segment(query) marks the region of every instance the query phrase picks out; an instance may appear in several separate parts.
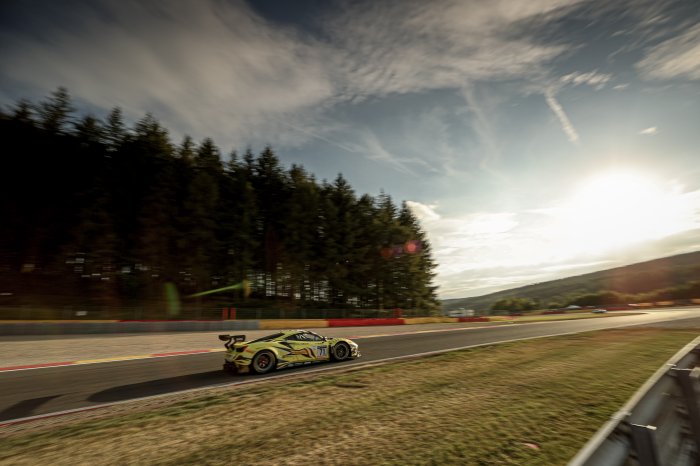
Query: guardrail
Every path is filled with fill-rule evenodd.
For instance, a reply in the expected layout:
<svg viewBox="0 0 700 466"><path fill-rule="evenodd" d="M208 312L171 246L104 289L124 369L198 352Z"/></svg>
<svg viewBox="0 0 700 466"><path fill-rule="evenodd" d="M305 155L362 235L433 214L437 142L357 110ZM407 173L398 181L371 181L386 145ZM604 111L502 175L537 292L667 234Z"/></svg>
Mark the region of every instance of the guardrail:
<svg viewBox="0 0 700 466"><path fill-rule="evenodd" d="M648 380L632 397L589 441L570 462L568 466L637 466L700 465L700 336L675 355Z"/></svg>

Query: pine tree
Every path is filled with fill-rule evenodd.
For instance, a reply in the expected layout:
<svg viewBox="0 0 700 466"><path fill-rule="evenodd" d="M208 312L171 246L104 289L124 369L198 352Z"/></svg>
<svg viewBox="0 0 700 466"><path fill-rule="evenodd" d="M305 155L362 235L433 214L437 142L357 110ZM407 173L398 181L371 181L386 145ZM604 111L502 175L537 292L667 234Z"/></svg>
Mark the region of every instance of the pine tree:
<svg viewBox="0 0 700 466"><path fill-rule="evenodd" d="M115 152L128 140L128 134L124 124L122 111L119 107L115 107L110 112L107 118L107 121L104 130L104 139L103 141L109 151Z"/></svg>
<svg viewBox="0 0 700 466"><path fill-rule="evenodd" d="M433 313L437 312L439 305L436 294L436 287L431 285L435 275L434 270L436 266L431 256L431 248L426 236L422 229L418 220L404 201L398 217L398 223L404 228L407 235L403 248L404 252L400 262L400 276L398 284L399 300L398 306L413 309L417 309Z"/></svg>
<svg viewBox="0 0 700 466"><path fill-rule="evenodd" d="M30 125L34 125L34 113L32 104L26 99L21 99L14 107L12 110L12 120L22 123Z"/></svg>
<svg viewBox="0 0 700 466"><path fill-rule="evenodd" d="M135 125L135 134L131 147L135 158L131 159L134 164L133 169L144 184L139 187L141 191L140 207L138 211L135 257L137 269L141 272L140 277L149 297L153 298L162 297L162 284L172 280L177 271L176 258L173 253L174 240L171 225L176 212L176 181L173 162L174 151L167 132L151 114L148 114Z"/></svg>
<svg viewBox="0 0 700 466"><path fill-rule="evenodd" d="M256 193L258 210L258 222L261 249L259 250L260 266L263 276L262 284L264 296L277 297L277 278L278 267L282 264L284 248L283 238L285 226L282 220L286 211L288 195L287 188L288 184L278 158L270 147L266 147L255 161L253 168L252 182Z"/></svg>
<svg viewBox="0 0 700 466"><path fill-rule="evenodd" d="M332 304L344 306L357 290L353 288L348 280L352 272L359 244L355 194L350 186L340 173L332 185L326 185L324 191L324 221L323 256L326 267L325 272L329 285L329 298Z"/></svg>
<svg viewBox="0 0 700 466"><path fill-rule="evenodd" d="M104 138L104 130L102 127L101 122L92 115L88 115L75 124L76 135L81 142L89 145L100 144Z"/></svg>
<svg viewBox="0 0 700 466"><path fill-rule="evenodd" d="M195 155L195 144L193 140L189 135L185 135L182 142L177 150L177 154L179 158L191 164Z"/></svg>
<svg viewBox="0 0 700 466"><path fill-rule="evenodd" d="M216 218L217 228L219 271L224 278L225 283L231 285L240 283L249 278L254 268L255 262L255 252L258 244L256 239L255 222L256 212L255 195L246 171L238 162L236 154L234 151L226 165L226 170L220 181L220 192Z"/></svg>
<svg viewBox="0 0 700 466"><path fill-rule="evenodd" d="M188 208L191 225L191 229L189 233L190 254L194 277L200 290L208 289L212 286L219 285L218 281L212 279L219 276L216 265L218 245L216 232L217 228L216 216L219 199L219 179L223 175L219 152L211 139L205 139L198 148L193 162L194 170L194 175L189 188Z"/></svg>
<svg viewBox="0 0 700 466"><path fill-rule="evenodd" d="M59 87L51 96L48 100L43 102L38 106L37 111L40 118L40 123L42 128L51 133L61 133L66 131L66 128L71 119L71 114L76 110L73 106L67 89L63 87Z"/></svg>
<svg viewBox="0 0 700 466"><path fill-rule="evenodd" d="M400 249L403 237L403 231L397 223L397 209L392 199L388 194L381 192L377 200L375 220L375 231L379 255L375 263L374 272L377 294L377 305L379 309L389 309L397 307L397 288L396 283L397 275L396 270L397 260L401 253Z"/></svg>
<svg viewBox="0 0 700 466"><path fill-rule="evenodd" d="M313 299L314 282L319 281L316 272L318 258L314 246L318 241L318 212L321 201L320 191L316 183L301 166L293 165L289 171L290 189L289 206L285 217L286 229L285 240L286 244L285 255L285 262L290 274L289 287L289 294L292 299L298 298L303 304Z"/></svg>

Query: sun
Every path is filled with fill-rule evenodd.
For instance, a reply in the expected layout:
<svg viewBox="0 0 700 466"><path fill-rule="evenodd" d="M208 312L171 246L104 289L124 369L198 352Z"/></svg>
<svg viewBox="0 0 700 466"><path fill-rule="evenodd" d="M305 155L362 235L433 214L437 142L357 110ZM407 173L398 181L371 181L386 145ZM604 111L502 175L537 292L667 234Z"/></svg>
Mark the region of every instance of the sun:
<svg viewBox="0 0 700 466"><path fill-rule="evenodd" d="M688 222L688 213L679 188L664 183L650 175L632 172L616 171L600 174L584 180L575 188L574 193L564 209L571 249L589 252L602 252L664 237L685 230Z"/></svg>

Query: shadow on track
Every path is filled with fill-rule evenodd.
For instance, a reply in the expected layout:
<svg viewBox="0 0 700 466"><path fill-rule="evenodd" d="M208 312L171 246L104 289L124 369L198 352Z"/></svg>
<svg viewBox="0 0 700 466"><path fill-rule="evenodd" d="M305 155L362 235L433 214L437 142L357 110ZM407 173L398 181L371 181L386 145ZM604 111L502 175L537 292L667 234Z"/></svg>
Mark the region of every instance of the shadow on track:
<svg viewBox="0 0 700 466"><path fill-rule="evenodd" d="M240 376L232 375L221 370L213 371L168 378L159 379L150 381L114 387L95 393L89 396L87 400L91 402L103 403L121 401L135 398L158 395L172 392L197 388L229 382L233 382Z"/></svg>
<svg viewBox="0 0 700 466"><path fill-rule="evenodd" d="M8 407L0 412L0 421L2 421L19 418L31 416L35 414L35 410L44 404L63 395L52 395L54 396L49 396L25 400Z"/></svg>
<svg viewBox="0 0 700 466"><path fill-rule="evenodd" d="M123 385L114 387L94 393L88 397L86 401L97 403L104 403L122 401L137 398L157 395L227 383L234 383L246 380L264 380L280 375L301 372L317 367L327 366L327 363L316 363L295 367L280 369L264 375L246 374L233 374L219 370L205 372L175 377L165 378L132 384Z"/></svg>

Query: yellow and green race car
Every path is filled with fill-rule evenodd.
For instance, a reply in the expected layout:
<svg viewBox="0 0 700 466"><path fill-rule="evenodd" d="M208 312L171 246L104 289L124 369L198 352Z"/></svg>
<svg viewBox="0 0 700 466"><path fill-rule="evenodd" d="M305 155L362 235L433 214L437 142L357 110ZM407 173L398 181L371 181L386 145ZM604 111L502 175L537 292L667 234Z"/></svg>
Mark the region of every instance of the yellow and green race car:
<svg viewBox="0 0 700 466"><path fill-rule="evenodd" d="M271 370L326 361L341 361L361 357L356 343L349 339L324 337L308 330L285 330L251 341L245 341L245 335L219 335L219 339L225 342L226 351L224 367L224 371L243 373L252 371L259 374L267 373Z"/></svg>

